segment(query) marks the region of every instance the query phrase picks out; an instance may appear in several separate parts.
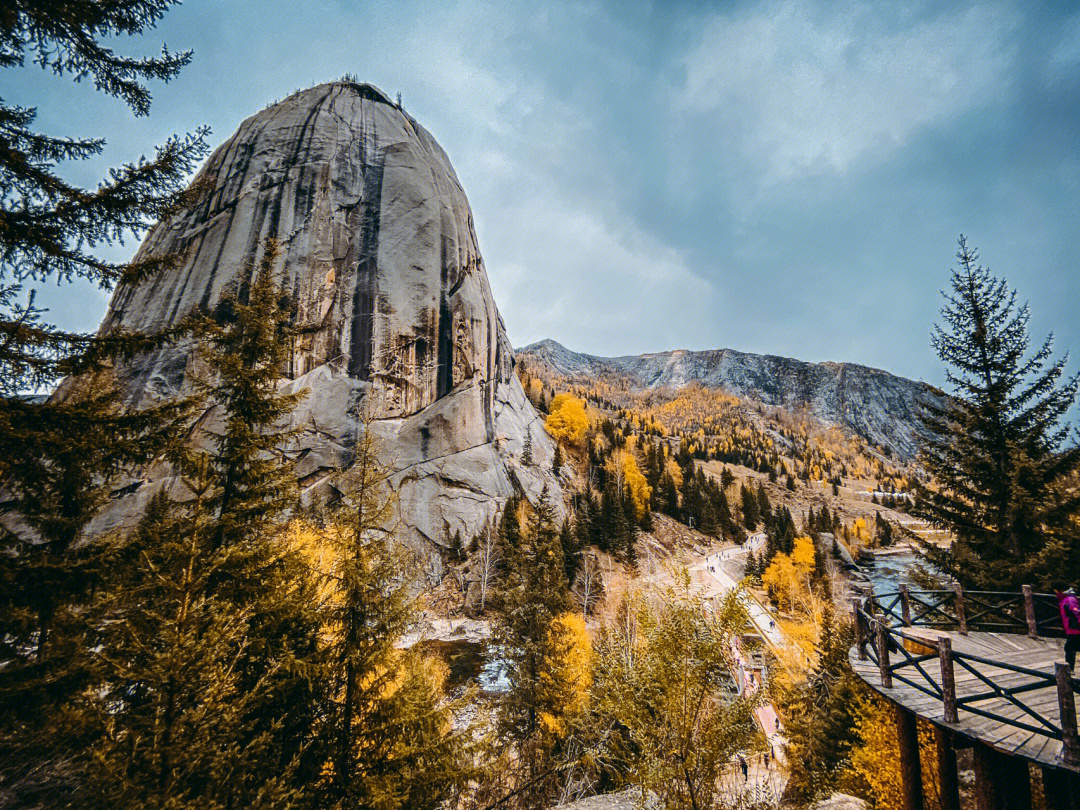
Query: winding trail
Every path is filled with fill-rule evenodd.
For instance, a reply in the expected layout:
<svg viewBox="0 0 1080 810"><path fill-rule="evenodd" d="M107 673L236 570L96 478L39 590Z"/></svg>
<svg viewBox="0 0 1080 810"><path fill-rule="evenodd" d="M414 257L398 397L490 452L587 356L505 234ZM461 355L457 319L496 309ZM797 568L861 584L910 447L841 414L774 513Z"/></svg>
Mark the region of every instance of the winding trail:
<svg viewBox="0 0 1080 810"><path fill-rule="evenodd" d="M763 755L748 760L748 776L744 781L737 767L733 777L728 780L730 788L737 794L765 791L778 798L787 782L786 765L783 752L786 742L776 707L767 702L755 710L755 717L770 746L772 756L767 760ZM745 545L722 549L698 558L688 566L692 584L706 598L723 596L738 587L738 581L724 569L723 562L759 550L764 544L764 534L752 536ZM770 647L777 649L786 647L788 642L768 610L750 593L744 589L739 594L739 599L746 610L751 624ZM741 689L753 692L762 686L757 676L752 673L750 662L737 641L733 645L732 653L738 668L736 675Z"/></svg>

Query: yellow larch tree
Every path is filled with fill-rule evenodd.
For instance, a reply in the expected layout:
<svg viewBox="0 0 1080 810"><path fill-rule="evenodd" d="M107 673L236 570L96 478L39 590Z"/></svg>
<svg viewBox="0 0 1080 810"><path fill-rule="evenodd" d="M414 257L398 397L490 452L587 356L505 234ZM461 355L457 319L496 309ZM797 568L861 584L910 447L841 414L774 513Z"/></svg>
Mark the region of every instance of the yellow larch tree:
<svg viewBox="0 0 1080 810"><path fill-rule="evenodd" d="M796 538L792 554L777 553L762 576L762 582L778 606L784 610L804 609L808 614L812 613L810 594L810 576L814 568L815 558L813 541L806 537Z"/></svg>
<svg viewBox="0 0 1080 810"><path fill-rule="evenodd" d="M540 667L540 690L544 707L538 718L540 726L545 733L556 738L564 738L572 722L586 709L592 682L592 645L584 619L576 612L566 612L554 617L549 626L545 645L546 651Z"/></svg>
<svg viewBox="0 0 1080 810"><path fill-rule="evenodd" d="M621 479L624 490L628 493L634 505L636 519L641 519L647 511L652 491L638 465L634 454L629 451L621 451L612 459L617 477Z"/></svg>
<svg viewBox="0 0 1080 810"><path fill-rule="evenodd" d="M862 690L855 703L855 726L857 742L851 754L849 780L854 783L848 789L872 801L875 807L884 808L903 806L903 788L897 749L895 710L892 705L866 690ZM936 747L930 725L921 720L918 729L920 756L922 762L924 805L928 810L938 810L941 806L936 764Z"/></svg>
<svg viewBox="0 0 1080 810"><path fill-rule="evenodd" d="M556 438L575 445L580 444L589 426L589 418L584 401L572 395L561 393L554 397L549 408L549 414L545 421L546 428Z"/></svg>

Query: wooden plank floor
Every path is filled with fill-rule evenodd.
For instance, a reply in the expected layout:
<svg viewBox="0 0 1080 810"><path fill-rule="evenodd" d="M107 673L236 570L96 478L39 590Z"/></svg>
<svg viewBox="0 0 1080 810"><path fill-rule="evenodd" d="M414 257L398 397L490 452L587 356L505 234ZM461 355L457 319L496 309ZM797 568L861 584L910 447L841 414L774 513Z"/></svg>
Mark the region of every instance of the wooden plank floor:
<svg viewBox="0 0 1080 810"><path fill-rule="evenodd" d="M1043 734L1016 728L998 720L985 718L959 707L959 724L944 723L941 700L899 680L898 674L931 691L940 687L940 669L936 657L920 664L933 685L915 667L908 665L894 673L892 689L882 687L878 666L871 660L860 661L854 646L849 652L849 660L855 672L874 690L922 717L965 736L988 744L1003 753L1023 756L1041 765L1063 767L1060 759L1061 741ZM1053 679L1055 662L1064 661L1063 639L1033 639L1017 634L979 632L966 634L919 627L904 628L905 634L933 639L949 636L953 651L981 657L1045 673ZM994 696L971 704L985 711L1038 728L1045 727L1031 712L1058 726L1060 722L1056 688L1052 680L1048 684L1014 696L1029 712L1005 698ZM1031 676L981 663L969 663L1000 688L1014 688L1039 681ZM993 691L989 686L958 663L954 663L957 698ZM894 665L906 660L901 652L892 652L889 662Z"/></svg>

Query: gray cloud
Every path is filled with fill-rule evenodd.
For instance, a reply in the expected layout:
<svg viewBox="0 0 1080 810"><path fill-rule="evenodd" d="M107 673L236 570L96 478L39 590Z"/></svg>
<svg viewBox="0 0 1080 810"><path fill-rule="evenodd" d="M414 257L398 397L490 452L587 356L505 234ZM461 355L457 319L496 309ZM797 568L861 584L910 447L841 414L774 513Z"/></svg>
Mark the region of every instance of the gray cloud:
<svg viewBox="0 0 1080 810"><path fill-rule="evenodd" d="M941 377L927 341L958 233L964 231L1032 303L1036 332L1057 328L1061 346L1080 345L1075 239L1080 223L1080 16L1068 9L1020 2L913 3L827 2L488 2L481 0L376 4L331 0L216 3L190 1L171 12L146 42L195 47L195 60L177 81L158 89L151 117L133 122L119 105L31 70L0 72L0 96L39 107L50 131L107 135L111 162L148 150L169 133L209 122L219 143L248 115L295 89L350 72L404 97L405 105L444 145L471 200L496 300L516 344L551 336L578 350L605 353L726 346L811 359L852 360L938 381ZM104 297L78 288L45 296L64 324L87 328L101 316Z"/></svg>

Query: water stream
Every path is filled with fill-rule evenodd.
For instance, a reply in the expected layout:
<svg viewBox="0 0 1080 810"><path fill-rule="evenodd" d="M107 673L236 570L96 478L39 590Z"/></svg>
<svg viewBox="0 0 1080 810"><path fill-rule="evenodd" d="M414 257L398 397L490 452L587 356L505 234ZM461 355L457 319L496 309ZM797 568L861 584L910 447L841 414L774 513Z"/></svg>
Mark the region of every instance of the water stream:
<svg viewBox="0 0 1080 810"><path fill-rule="evenodd" d="M887 593L897 591L899 585L903 583L914 589L924 588L912 577L912 566L917 563L927 572L934 572L932 566L912 551L903 551L894 554L880 555L870 562L860 564L857 568L858 575L872 583L876 593Z"/></svg>
<svg viewBox="0 0 1080 810"><path fill-rule="evenodd" d="M485 641L456 640L425 640L417 643L418 649L438 655L445 661L449 669L447 685L451 690L469 686L477 686L482 693L495 694L505 692L510 688L507 679L506 665L500 656L498 645Z"/></svg>

